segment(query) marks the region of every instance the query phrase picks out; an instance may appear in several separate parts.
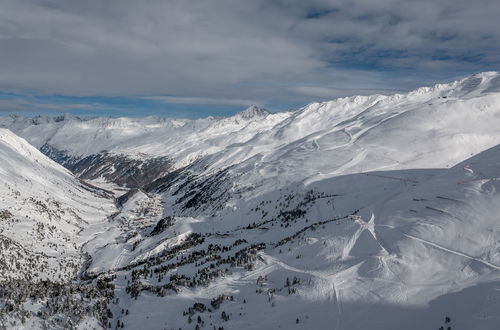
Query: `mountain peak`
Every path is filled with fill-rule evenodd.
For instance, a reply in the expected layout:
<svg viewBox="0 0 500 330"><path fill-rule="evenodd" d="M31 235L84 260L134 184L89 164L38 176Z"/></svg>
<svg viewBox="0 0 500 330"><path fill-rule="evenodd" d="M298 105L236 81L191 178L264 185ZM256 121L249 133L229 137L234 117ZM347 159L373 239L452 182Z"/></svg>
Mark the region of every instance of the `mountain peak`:
<svg viewBox="0 0 500 330"><path fill-rule="evenodd" d="M249 119L257 117L261 117L261 118L265 117L270 114L270 112L263 108L259 106L253 105L242 111L237 114L238 117L245 119Z"/></svg>

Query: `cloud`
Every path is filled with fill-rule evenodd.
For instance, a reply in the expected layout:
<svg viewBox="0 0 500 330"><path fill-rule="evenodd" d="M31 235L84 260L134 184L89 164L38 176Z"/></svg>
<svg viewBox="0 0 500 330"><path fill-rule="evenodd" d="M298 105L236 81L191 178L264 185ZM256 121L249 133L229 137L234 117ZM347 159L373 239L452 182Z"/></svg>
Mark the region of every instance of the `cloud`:
<svg viewBox="0 0 500 330"><path fill-rule="evenodd" d="M248 107L254 105L261 105L258 101L249 100L233 99L224 99L201 97L187 97L165 96L149 96L147 97L142 97L142 99L161 102L168 104L185 104L208 105L231 106L239 106Z"/></svg>
<svg viewBox="0 0 500 330"><path fill-rule="evenodd" d="M3 0L0 16L0 90L21 92L27 89L40 93L82 96L100 95L108 96L143 97L155 95L170 95L155 100L177 104L181 103L244 106L252 100L262 104L281 102L286 105L308 102L311 97L329 97L330 92L324 88L336 90L333 94L355 94L357 90L396 90L449 79L474 71L497 70L500 64L500 33L497 22L500 12L500 2L491 0L466 1L462 0L378 0L286 0L249 1L237 0L152 0L144 1L120 0L98 1L58 0L31 1Z"/></svg>
<svg viewBox="0 0 500 330"><path fill-rule="evenodd" d="M39 95L35 94L25 95L13 93L0 93L0 114L4 115L14 113L25 116L36 116L42 114L51 116L65 113L81 116L107 116L118 117L123 116L132 117L157 115L155 116L182 118L194 118L212 116L226 116L249 106L254 105L259 105L259 103L251 100L227 99L219 99L188 97L158 96L140 97L121 97L85 96Z"/></svg>
<svg viewBox="0 0 500 330"><path fill-rule="evenodd" d="M41 102L34 100L29 100L24 98L20 96L10 98L6 99L0 99L0 112L30 112L43 110L44 111L48 111L67 112L71 110L91 110L95 109L95 106L87 103L73 103L69 102L65 103L53 103Z"/></svg>

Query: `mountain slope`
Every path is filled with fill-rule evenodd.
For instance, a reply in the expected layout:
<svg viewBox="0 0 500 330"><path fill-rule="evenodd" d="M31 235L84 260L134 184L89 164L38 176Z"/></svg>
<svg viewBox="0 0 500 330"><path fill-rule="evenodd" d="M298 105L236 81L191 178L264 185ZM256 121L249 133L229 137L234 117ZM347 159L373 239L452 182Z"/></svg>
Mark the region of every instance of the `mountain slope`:
<svg viewBox="0 0 500 330"><path fill-rule="evenodd" d="M0 157L2 161L0 168L0 176L3 220L0 229L4 246L11 244L13 258L3 258L2 280L14 277L20 278L24 277L57 280L68 262L74 265L65 272L64 277L72 276L75 269L81 262L76 237L77 233L91 222L102 221L113 208L111 201L105 198L104 192L83 184L73 177L71 173L52 161L26 142L7 130L0 129ZM22 261L15 256L18 246L28 254L36 254L49 264L42 265L41 260L31 266L42 268L28 272L22 272L14 263Z"/></svg>
<svg viewBox="0 0 500 330"><path fill-rule="evenodd" d="M22 320L26 327L39 327L43 324L32 318L31 311L35 316L38 311L43 314L47 326L54 325L64 308L58 305L68 304L69 298L64 292L70 289L70 283L77 278L87 258L82 251L82 246L88 238L80 235L81 231L94 224L106 221L108 215L115 210L112 197L109 193L81 182L68 171L45 156L32 146L6 129L0 129L0 201L0 284L0 324L4 327L15 328L18 321ZM58 302L52 301L50 295L57 291ZM81 309L87 306L82 302ZM74 287L74 293L79 291ZM32 297L25 302L26 297Z"/></svg>
<svg viewBox="0 0 500 330"><path fill-rule="evenodd" d="M110 269L117 274L119 305L115 310L128 309L131 314L118 316L127 326L154 329L159 325L170 328L187 327L200 316L203 323L210 327L261 329L284 327L302 329L420 329L445 327L445 317L451 318L453 329L495 329L500 323L496 310L500 307L500 246L497 214L499 202L497 183L500 173L499 147L495 147L449 169L418 169L352 174L313 182L304 186L294 185L247 199L245 204L230 212L192 217L167 216L163 213L143 213L154 205L155 196L138 193L128 200L122 212L116 216L114 238L107 233L105 248L99 249L89 269L90 275ZM171 207L168 198L163 200L165 212Z"/></svg>
<svg viewBox="0 0 500 330"><path fill-rule="evenodd" d="M271 114L260 108L250 108L232 117L191 120L147 118L1 118L1 122L81 176L135 188L116 199L117 211L110 207L103 211L110 217L81 225L75 243L87 261L75 282L87 288L100 288L105 294L91 298L100 302L94 326L152 329L205 328L244 329L440 329L497 329L500 325L500 228L498 221L500 162L500 75L492 72L473 75L457 82L421 88L405 94L344 98L322 103L314 103L295 111ZM64 174L53 182L76 182L58 166ZM16 176L14 162L5 178ZM15 160L20 150L4 156ZM12 186L25 186L22 176ZM95 204L75 199L75 208L81 203ZM68 326L68 320L58 326Z"/></svg>
<svg viewBox="0 0 500 330"><path fill-rule="evenodd" d="M453 83L421 88L408 93L389 96L376 95L344 98L322 103L314 103L296 111L271 114L250 108L232 117L190 120L158 118L94 118L84 119L68 116L60 118L1 118L0 124L9 128L78 174L87 174L87 178L107 177L113 181L126 184L118 178L137 176L138 180L130 180L129 186L142 187L152 178L139 174L144 165L157 178L200 160L204 162L204 173L247 162L259 166L259 174L270 178L286 166L286 176L280 175L280 180L285 181L290 177L330 176L371 170L422 167L430 168L450 166L478 152L500 143L500 138L497 129L500 86L498 73L491 72L478 74ZM318 162L315 154L322 153L322 161ZM111 165L125 164L124 168L115 168ZM115 176L108 173L122 172ZM297 173L299 169L308 173Z"/></svg>

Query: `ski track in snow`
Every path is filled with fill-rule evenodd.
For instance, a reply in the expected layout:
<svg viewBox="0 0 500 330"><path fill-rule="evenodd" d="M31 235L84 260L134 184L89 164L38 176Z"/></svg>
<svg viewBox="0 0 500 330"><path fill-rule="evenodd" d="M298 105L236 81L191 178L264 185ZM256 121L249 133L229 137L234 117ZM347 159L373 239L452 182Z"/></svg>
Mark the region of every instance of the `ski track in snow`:
<svg viewBox="0 0 500 330"><path fill-rule="evenodd" d="M308 270L300 269L289 265L283 262L276 258L266 254L260 251L259 255L264 259L266 264L277 265L283 268L294 272L306 274L311 276L320 278L327 281L331 285L330 296L330 301L332 298L332 293L335 300L337 307L337 312L336 325L335 330L340 329L342 310L342 303L340 293L336 287L334 279L337 273L327 274L323 272Z"/></svg>
<svg viewBox="0 0 500 330"><path fill-rule="evenodd" d="M480 258L471 256L466 254L462 252L447 248L440 245L421 238L416 237L412 235L405 233L401 233L405 236L412 239L419 241L423 243L444 251L469 259L479 262L483 264L496 270L500 270L500 266L498 266Z"/></svg>

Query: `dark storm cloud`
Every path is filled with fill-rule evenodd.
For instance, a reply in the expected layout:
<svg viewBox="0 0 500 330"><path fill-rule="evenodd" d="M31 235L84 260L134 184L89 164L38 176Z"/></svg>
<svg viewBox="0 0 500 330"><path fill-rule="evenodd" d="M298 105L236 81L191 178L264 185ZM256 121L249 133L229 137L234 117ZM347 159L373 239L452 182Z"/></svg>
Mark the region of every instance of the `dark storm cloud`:
<svg viewBox="0 0 500 330"><path fill-rule="evenodd" d="M280 99L286 104L356 93L410 88L433 81L452 78L468 72L499 68L500 32L498 25L500 2L491 0L465 1L461 0L407 1L386 0L288 1L183 0L177 1L129 1L125 0L93 1L32 1L4 0L0 6L0 89L19 92L25 89L49 94L147 96L170 95L158 101L182 102L208 100L225 104L270 103Z"/></svg>

